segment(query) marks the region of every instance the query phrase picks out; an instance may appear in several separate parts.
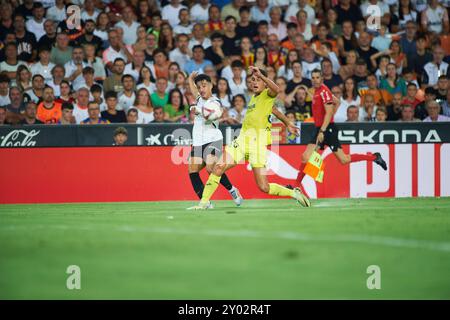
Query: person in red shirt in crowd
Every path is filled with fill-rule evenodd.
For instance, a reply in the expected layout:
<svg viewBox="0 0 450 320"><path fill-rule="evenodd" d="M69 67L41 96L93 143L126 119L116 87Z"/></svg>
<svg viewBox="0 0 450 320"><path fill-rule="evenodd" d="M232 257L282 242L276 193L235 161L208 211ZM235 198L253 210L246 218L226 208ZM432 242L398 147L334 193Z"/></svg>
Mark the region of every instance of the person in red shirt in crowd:
<svg viewBox="0 0 450 320"><path fill-rule="evenodd" d="M415 111L416 106L422 102L416 98L418 90L417 85L411 82L407 86L407 94L403 101L402 102L403 106L405 104L411 105Z"/></svg>
<svg viewBox="0 0 450 320"><path fill-rule="evenodd" d="M299 187L301 187L301 183L305 175L303 171L306 164L317 147L323 148L328 145L341 164L348 164L352 162L365 161L372 161L379 165L386 171L388 166L379 153L357 154L347 154L342 150L340 142L338 138L338 129L334 123L333 116L339 104L338 99L333 97L332 93L328 87L323 82L322 72L318 69L314 69L311 74L312 83L314 90L312 105L312 112L314 116L314 120L316 132L302 156L302 160L296 181Z"/></svg>
<svg viewBox="0 0 450 320"><path fill-rule="evenodd" d="M53 88L49 86L46 86L43 91L42 102L38 104L37 110L37 114L36 118L42 122L46 124L56 124L60 119L62 115L62 107L61 103L55 101L54 93L53 92Z"/></svg>

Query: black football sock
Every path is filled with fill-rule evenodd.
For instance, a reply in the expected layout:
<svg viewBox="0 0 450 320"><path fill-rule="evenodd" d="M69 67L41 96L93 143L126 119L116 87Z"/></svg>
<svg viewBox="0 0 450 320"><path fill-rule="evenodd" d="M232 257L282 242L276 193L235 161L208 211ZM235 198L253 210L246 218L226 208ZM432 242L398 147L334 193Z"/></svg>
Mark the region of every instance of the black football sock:
<svg viewBox="0 0 450 320"><path fill-rule="evenodd" d="M202 181L198 172L194 172L189 174L192 185L195 192L199 198L200 200L202 197L203 192L204 188L204 185Z"/></svg>
<svg viewBox="0 0 450 320"><path fill-rule="evenodd" d="M221 177L220 183L229 191L233 188L233 186L229 180L226 174L223 174Z"/></svg>

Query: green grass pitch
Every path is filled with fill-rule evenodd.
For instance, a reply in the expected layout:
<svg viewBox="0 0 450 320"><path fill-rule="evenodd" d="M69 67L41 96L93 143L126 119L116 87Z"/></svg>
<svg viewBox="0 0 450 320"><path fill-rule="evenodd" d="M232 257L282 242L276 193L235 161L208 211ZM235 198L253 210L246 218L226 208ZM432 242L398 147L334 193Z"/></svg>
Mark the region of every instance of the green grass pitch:
<svg viewBox="0 0 450 320"><path fill-rule="evenodd" d="M214 201L216 209L202 212L185 211L195 202L162 202L29 205L0 205L0 299L450 299L450 197L409 199L313 200L313 208L302 208L291 200L246 200L242 208L236 208L232 201ZM78 265L81 271L81 290L66 289L67 270L68 265ZM369 276L366 269L372 264L380 267L381 289L368 290L366 282Z"/></svg>

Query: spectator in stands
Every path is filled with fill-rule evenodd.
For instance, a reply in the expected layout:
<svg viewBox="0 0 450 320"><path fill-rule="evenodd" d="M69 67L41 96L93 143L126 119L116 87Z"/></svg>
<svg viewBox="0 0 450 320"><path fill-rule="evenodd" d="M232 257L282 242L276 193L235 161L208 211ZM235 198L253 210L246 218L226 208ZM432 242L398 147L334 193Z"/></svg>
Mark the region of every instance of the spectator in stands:
<svg viewBox="0 0 450 320"><path fill-rule="evenodd" d="M162 8L161 15L162 13L162 19L168 21L172 27L175 27L178 23L179 25L179 13L181 9L187 8L183 5L182 5L180 0L170 0L170 3L166 5Z"/></svg>
<svg viewBox="0 0 450 320"><path fill-rule="evenodd" d="M231 102L232 100L231 95L231 91L229 85L228 80L224 78L219 78L217 82L217 86L214 89L214 95L220 100L221 104L225 109L229 109L231 106Z"/></svg>
<svg viewBox="0 0 450 320"><path fill-rule="evenodd" d="M168 80L165 78L158 78L156 82L156 91L151 94L151 102L154 107L159 106L163 107L167 104L168 100L168 95L167 91L168 87Z"/></svg>
<svg viewBox="0 0 450 320"><path fill-rule="evenodd" d="M348 78L353 76L355 72L356 66L356 60L357 62L359 56L356 50L351 50L347 53L346 60L346 64L340 68L339 73L339 74L344 81Z"/></svg>
<svg viewBox="0 0 450 320"><path fill-rule="evenodd" d="M97 102L92 101L88 103L88 107L87 108L89 117L85 119L80 123L82 124L107 124L111 123L107 120L100 117L100 107Z"/></svg>
<svg viewBox="0 0 450 320"><path fill-rule="evenodd" d="M247 88L245 78L242 77L243 65L241 61L237 60L232 62L231 67L233 75L233 76L229 82L229 86L231 91L232 96L234 96L238 94L245 94L245 92Z"/></svg>
<svg viewBox="0 0 450 320"><path fill-rule="evenodd" d="M105 92L106 110L101 112L101 117L107 120L111 123L123 123L127 122L126 113L122 110L116 110L118 102L117 97L117 93L113 91Z"/></svg>
<svg viewBox="0 0 450 320"><path fill-rule="evenodd" d="M82 47L78 46L73 48L72 53L72 59L64 65L65 71L65 78L71 82L75 90L82 86L84 81L83 76L83 72L84 68L90 66L84 59L84 52Z"/></svg>
<svg viewBox="0 0 450 320"><path fill-rule="evenodd" d="M121 58L117 58L115 59L112 71L113 72L112 76L106 78L103 85L104 87L105 92L111 91L115 91L117 93L121 92L123 90L122 79L123 74L125 67L125 61Z"/></svg>
<svg viewBox="0 0 450 320"><path fill-rule="evenodd" d="M37 107L37 118L41 121L46 124L56 124L61 119L62 113L62 107L61 103L55 101L54 93L52 87L45 86L42 97L42 102L39 103Z"/></svg>
<svg viewBox="0 0 450 320"><path fill-rule="evenodd" d="M205 58L210 61L211 61L217 71L220 72L223 67L228 63L228 59L225 55L225 54L223 50L223 38L222 34L218 33L213 33L211 36L211 46L206 49L205 52Z"/></svg>
<svg viewBox="0 0 450 320"><path fill-rule="evenodd" d="M35 74L41 74L44 78L46 82L50 82L52 79L52 70L55 66L55 64L51 62L50 61L50 48L45 46L39 48L39 62L32 64L31 69L31 73L34 77Z"/></svg>
<svg viewBox="0 0 450 320"><path fill-rule="evenodd" d="M69 39L67 34L63 32L61 32L57 34L56 38L56 42L55 46L52 47L50 61L56 65L66 65L64 64L71 60L72 54L72 48L69 44Z"/></svg>
<svg viewBox="0 0 450 320"><path fill-rule="evenodd" d="M37 43L37 48L46 47L50 49L51 48L55 45L57 36L56 28L56 24L53 20L49 19L44 22L44 27L45 33Z"/></svg>
<svg viewBox="0 0 450 320"><path fill-rule="evenodd" d="M113 146L121 146L125 145L128 138L128 133L125 127L119 127L115 129L113 138L114 140Z"/></svg>
<svg viewBox="0 0 450 320"><path fill-rule="evenodd" d="M12 83L14 86L17 73L17 68L21 65L25 65L25 61L18 60L17 55L17 45L14 43L7 43L5 46L5 57L6 57L5 61L1 62L0 65L0 72L7 74L7 75L11 81L12 79Z"/></svg>
<svg viewBox="0 0 450 320"><path fill-rule="evenodd" d="M257 23L253 21L250 20L251 16L250 15L250 8L246 6L242 6L239 10L240 21L237 25L236 30L237 35L240 39L244 37L244 36L248 37L252 39L257 36Z"/></svg>
<svg viewBox="0 0 450 320"><path fill-rule="evenodd" d="M437 83L440 75L446 75L450 76L450 71L449 64L444 61L443 60L445 54L443 48L439 46L435 46L433 50L433 60L425 64L422 82L422 87L427 86L435 86Z"/></svg>
<svg viewBox="0 0 450 320"><path fill-rule="evenodd" d="M26 104L23 115L23 119L20 122L20 124L25 125L35 125L44 124L44 123L36 118L37 112L37 107L35 103L31 101Z"/></svg>
<svg viewBox="0 0 450 320"><path fill-rule="evenodd" d="M288 81L286 91L287 94L291 93L298 85L304 85L309 88L312 86L310 80L305 78L303 78L303 71L302 64L300 61L296 61L292 63L293 76L292 80Z"/></svg>
<svg viewBox="0 0 450 320"><path fill-rule="evenodd" d="M36 56L37 41L35 35L28 29L27 31L25 23L25 18L21 15L16 15L14 18L14 28L16 37L17 49L17 59L23 61L27 62L31 62L35 60Z"/></svg>
<svg viewBox="0 0 450 320"><path fill-rule="evenodd" d="M334 117L336 122L341 122L345 120L345 112L349 106L353 105L359 108L361 104L361 99L358 91L356 85L354 78L347 78L344 82L344 86L343 93L342 97L340 101L340 106L336 113Z"/></svg>
<svg viewBox="0 0 450 320"><path fill-rule="evenodd" d="M62 108L62 115L59 121L58 120L58 124L76 124L76 121L73 115L73 104L68 102L63 102L62 105L61 110Z"/></svg>
<svg viewBox="0 0 450 320"><path fill-rule="evenodd" d="M195 22L206 23L208 20L208 9L209 9L211 5L209 0L200 0L199 3L193 5L190 10L191 20Z"/></svg>
<svg viewBox="0 0 450 320"><path fill-rule="evenodd" d="M43 96L43 92L45 85L45 81L43 77L39 74L37 74L32 77L32 88L24 92L24 99L26 99L26 101L34 101L35 103L39 103L42 96Z"/></svg>
<svg viewBox="0 0 450 320"><path fill-rule="evenodd" d="M167 104L163 108L165 114L164 119L170 122L188 122L187 118L189 107L183 104L183 95L179 89L173 89L169 92L169 96Z"/></svg>
<svg viewBox="0 0 450 320"><path fill-rule="evenodd" d="M8 125L7 121L6 123L7 112L6 107L0 105L0 126Z"/></svg>
<svg viewBox="0 0 450 320"><path fill-rule="evenodd" d="M436 96L436 100L440 103L446 100L447 93L449 89L449 80L448 80L450 76L444 75L443 74L439 76L437 86Z"/></svg>
<svg viewBox="0 0 450 320"><path fill-rule="evenodd" d="M169 55L170 61L177 62L181 69L184 69L185 65L191 60L192 52L189 48L188 44L189 42L189 36L183 33L181 33L177 35L176 40L176 48L171 51L170 51Z"/></svg>
<svg viewBox="0 0 450 320"><path fill-rule="evenodd" d="M34 6L34 1L32 0L24 0L22 4L17 7L15 11L16 14L20 14L24 16L24 17L28 19L32 17L32 14ZM4 10L7 8L3 7L2 6L2 10ZM11 10L11 6L7 9Z"/></svg>
<svg viewBox="0 0 450 320"><path fill-rule="evenodd" d="M122 76L121 81L123 89L118 95L118 104L117 109L120 110L128 110L134 103L136 99L135 88L135 82L134 78L130 75L126 74Z"/></svg>
<svg viewBox="0 0 450 320"><path fill-rule="evenodd" d="M105 100L103 97L103 91L101 85L95 83L90 86L85 86L88 88L90 88L90 100L99 104L100 110L101 112L106 110L107 108ZM92 73L92 78L93 76L93 71Z"/></svg>
<svg viewBox="0 0 450 320"><path fill-rule="evenodd" d="M380 28L378 31L378 35L372 39L372 47L381 52L387 51L388 50L392 40L392 38L390 34L388 34L388 26L385 24L381 24Z"/></svg>
<svg viewBox="0 0 450 320"><path fill-rule="evenodd" d="M46 14L46 22L49 21L55 21L60 22L66 19L67 17L66 12L65 1L63 0L55 0L55 5L48 8ZM44 30L45 28L45 23L44 25Z"/></svg>
<svg viewBox="0 0 450 320"><path fill-rule="evenodd" d="M354 73L353 78L355 81L358 90L368 88L367 81L367 77L369 73L367 66L367 65L364 59L359 58L356 62L356 65Z"/></svg>
<svg viewBox="0 0 450 320"><path fill-rule="evenodd" d="M229 16L225 18L223 38L224 43L222 48L225 55L229 56L232 55L239 55L240 53L239 44L240 40L236 32L236 29L237 21L233 16Z"/></svg>
<svg viewBox="0 0 450 320"><path fill-rule="evenodd" d="M54 89L55 96L58 97L57 101L61 103L65 102L74 103L74 99L71 94L72 90L69 82L63 79L58 87L58 89L59 93L57 95L55 92L56 90Z"/></svg>
<svg viewBox="0 0 450 320"><path fill-rule="evenodd" d="M382 107L378 108L377 108L375 120L375 122L385 122L387 119L388 115L386 109Z"/></svg>
<svg viewBox="0 0 450 320"><path fill-rule="evenodd" d="M396 121L400 119L401 115L401 109L403 97L401 93L395 93L392 97L391 105L390 103L386 108L388 115L387 121Z"/></svg>
<svg viewBox="0 0 450 320"><path fill-rule="evenodd" d="M424 101L418 104L415 109L414 111L415 115L414 116L420 120L421 120L425 119L428 115L428 113L426 107L427 103L431 101L436 101L436 97L437 95L436 90L432 87L427 87L425 90Z"/></svg>
<svg viewBox="0 0 450 320"><path fill-rule="evenodd" d="M127 123L136 124L138 119L138 110L134 108L130 108L127 112Z"/></svg>
<svg viewBox="0 0 450 320"><path fill-rule="evenodd" d="M22 116L25 110L25 104L21 90L17 87L12 87L9 89L9 93L10 103L6 106L8 115L7 117L8 123L14 124L19 122L22 118Z"/></svg>
<svg viewBox="0 0 450 320"><path fill-rule="evenodd" d="M212 62L204 59L205 55L205 53L203 47L199 45L197 45L193 47L192 52L192 59L186 63L184 67L184 71L188 74L195 72L203 71L204 68L209 65L212 65Z"/></svg>
<svg viewBox="0 0 450 320"><path fill-rule="evenodd" d="M347 117L345 121L348 122L358 122L359 120L359 107L358 107L354 105L349 105L346 109L346 113Z"/></svg>
<svg viewBox="0 0 450 320"><path fill-rule="evenodd" d="M308 92L308 88L303 85L298 85L286 99L286 108L287 112L293 112L295 116L295 121L304 121L312 116L312 110L311 101L307 101ZM293 95L293 101L291 100Z"/></svg>
<svg viewBox="0 0 450 320"><path fill-rule="evenodd" d="M41 2L35 2L33 6L33 8L32 12L33 16L31 19L27 20L26 24L27 30L31 32L35 35L36 41L39 41L41 37L45 34L44 27L44 23L46 19L44 18L45 12L45 10Z"/></svg>
<svg viewBox="0 0 450 320"><path fill-rule="evenodd" d="M422 121L425 122L448 122L450 121L450 117L440 114L441 112L441 107L439 103L435 101L430 101L426 103L426 108L428 115L429 116Z"/></svg>
<svg viewBox="0 0 450 320"><path fill-rule="evenodd" d="M339 4L334 7L336 11L338 16L337 21L338 24L342 24L343 22L348 20L349 21L353 22L355 25L356 21L358 21L363 19L362 14L359 8L350 1L352 0L339 0Z"/></svg>
<svg viewBox="0 0 450 320"><path fill-rule="evenodd" d="M120 58L126 63L133 60L133 50L131 46L124 43L116 29L113 29L108 32L108 39L110 46L103 51L103 61L106 67L110 72L114 73L114 69L113 67L115 62L117 58Z"/></svg>
<svg viewBox="0 0 450 320"><path fill-rule="evenodd" d="M447 93L446 99L442 104L442 112L444 116L450 117L450 90L448 90Z"/></svg>
<svg viewBox="0 0 450 320"><path fill-rule="evenodd" d="M285 23L281 21L282 13L281 9L279 7L275 6L270 9L270 11L269 34L273 34L277 35L278 39L284 39L287 35L287 30L286 25Z"/></svg>
<svg viewBox="0 0 450 320"><path fill-rule="evenodd" d="M87 22L89 20L96 20L99 14L99 12L95 7L95 5L94 0L84 0L84 3L83 8L81 12L81 19L85 22ZM125 16L123 11L122 14L123 19L125 19Z"/></svg>
<svg viewBox="0 0 450 320"><path fill-rule="evenodd" d="M414 111L411 105L401 105L401 116L399 120L397 121L404 122L416 122L420 121L420 120L414 117Z"/></svg>
<svg viewBox="0 0 450 320"><path fill-rule="evenodd" d="M364 59L367 65L367 66L371 66L371 57L378 52L376 49L371 46L371 38L368 32L361 32L361 33L358 39L358 46L357 50L359 57ZM370 69L372 72L374 68L371 67ZM348 0L343 0L346 1Z"/></svg>
<svg viewBox="0 0 450 320"><path fill-rule="evenodd" d="M193 24L190 22L190 18L189 11L186 7L185 9L181 9L179 12L179 18L180 22L173 29L174 34L176 35L183 34L190 35L192 34Z"/></svg>
<svg viewBox="0 0 450 320"><path fill-rule="evenodd" d="M149 1L145 0L139 0L138 3L136 12L137 18L137 20L140 24L145 30L145 32L150 28L151 28L152 23L151 14L154 8L155 7L151 8L150 5Z"/></svg>
<svg viewBox="0 0 450 320"><path fill-rule="evenodd" d="M378 108L375 103L374 96L370 95L371 94L366 94L364 98L364 103L361 105L359 115L359 121L364 121L371 122L375 121L376 116L376 112Z"/></svg>
<svg viewBox="0 0 450 320"><path fill-rule="evenodd" d="M424 30L429 30L438 34L443 33L447 33L448 35L449 29L449 18L447 10L439 4L439 0L430 0L426 10L422 12L421 17L421 25Z"/></svg>
<svg viewBox="0 0 450 320"><path fill-rule="evenodd" d="M171 26L169 23L163 22L161 25L161 30L159 34L158 44L158 48L162 49L166 53L168 53L175 48L175 35Z"/></svg>
<svg viewBox="0 0 450 320"><path fill-rule="evenodd" d="M87 44L93 45L95 49L94 53L95 52L99 52L103 45L103 43L102 39L95 35L94 36L95 26L95 21L93 20L87 20L85 24L84 33L83 35L78 38L77 37L77 41L78 45L83 46Z"/></svg>
<svg viewBox="0 0 450 320"><path fill-rule="evenodd" d="M306 11L304 10L299 10L296 16L297 32L303 36L305 40L305 41L309 41L313 38L315 31L315 26L310 23L308 23L308 15Z"/></svg>
<svg viewBox="0 0 450 320"><path fill-rule="evenodd" d="M228 4L226 5L222 8L221 13L222 20L227 20L225 19L229 16L233 16L234 17L236 22L238 22L240 18L239 13L239 9L245 4L245 0L233 0Z"/></svg>
<svg viewBox="0 0 450 320"><path fill-rule="evenodd" d="M85 88L81 87L83 88L78 89L76 93L77 93L77 96L74 104L73 115L77 124L80 124L81 122L89 117L88 109L89 97L89 89Z"/></svg>
<svg viewBox="0 0 450 320"><path fill-rule="evenodd" d="M403 98L402 104L408 104L412 106L415 111L416 107L421 101L416 98L418 91L417 85L411 82L407 84L407 94L404 99Z"/></svg>
<svg viewBox="0 0 450 320"><path fill-rule="evenodd" d="M303 74L306 78L310 80L311 78L312 71L315 69L320 69L320 60L315 54L314 50L308 47L303 50L303 52L302 59L303 57L302 66Z"/></svg>
<svg viewBox="0 0 450 320"><path fill-rule="evenodd" d="M123 43L128 46L130 46L136 43L137 37L137 31L140 25L135 19L135 14L134 16L133 10L130 6L126 6L122 11L122 20L115 24L115 28L121 28L123 31ZM87 28L87 22L85 28Z"/></svg>
<svg viewBox="0 0 450 320"><path fill-rule="evenodd" d="M26 65L21 65L17 68L16 77L16 86L23 92L31 88L32 87L31 78L31 73L27 67Z"/></svg>
<svg viewBox="0 0 450 320"><path fill-rule="evenodd" d="M384 89L392 95L398 92L402 94L402 96L406 96L406 83L403 78L398 76L396 66L394 63L389 63L386 68L386 78L382 79L380 83L380 89Z"/></svg>
<svg viewBox="0 0 450 320"><path fill-rule="evenodd" d="M256 0L256 5L252 6L251 10L250 11L251 16L251 20L257 23L261 21L266 21L266 22L270 21L270 14L269 16L270 7L268 1L269 0Z"/></svg>
<svg viewBox="0 0 450 320"><path fill-rule="evenodd" d="M157 48L153 53L153 60L154 60L152 64L150 64L150 68L153 76L157 78L163 77L168 78L168 71L170 64L170 60L169 62L167 54L164 50Z"/></svg>
<svg viewBox="0 0 450 320"><path fill-rule="evenodd" d="M242 124L242 122L245 116L247 111L246 104L245 96L241 94L238 94L233 97L232 103L232 107L228 111L228 116L226 120L226 123L231 124Z"/></svg>
<svg viewBox="0 0 450 320"><path fill-rule="evenodd" d="M257 67L261 69L266 69L267 64L268 66L268 61L267 52L265 48L263 47L258 47L255 52L255 60L253 64L253 66Z"/></svg>
<svg viewBox="0 0 450 320"><path fill-rule="evenodd" d="M9 88L10 82L9 77L5 74L1 74L0 72L0 106L5 106L9 104L10 104L9 92Z"/></svg>
<svg viewBox="0 0 450 320"><path fill-rule="evenodd" d="M204 31L208 34L210 34L214 32L222 32L223 28L223 23L221 17L220 9L217 5L213 4L209 7L208 12L208 20L204 25ZM197 22L198 24L203 25L203 23L201 22Z"/></svg>
<svg viewBox="0 0 450 320"><path fill-rule="evenodd" d="M307 0L296 0L298 1L293 0L287 10L285 14L285 21L288 22L297 22L298 13L299 11L303 11L306 13L307 17L307 23L310 24L315 24L315 12L313 8L309 5Z"/></svg>
<svg viewBox="0 0 450 320"><path fill-rule="evenodd" d="M278 77L283 77L287 80L291 80L293 78L293 74L292 65L294 61L298 61L300 57L299 56L298 52L295 50L290 50L288 53L287 58L284 65L283 65L278 69L277 74Z"/></svg>
<svg viewBox="0 0 450 320"><path fill-rule="evenodd" d="M321 62L321 68L325 85L330 88L334 87L335 86L343 86L343 80L340 75L334 74L333 72L333 68L331 60L327 58L323 58Z"/></svg>

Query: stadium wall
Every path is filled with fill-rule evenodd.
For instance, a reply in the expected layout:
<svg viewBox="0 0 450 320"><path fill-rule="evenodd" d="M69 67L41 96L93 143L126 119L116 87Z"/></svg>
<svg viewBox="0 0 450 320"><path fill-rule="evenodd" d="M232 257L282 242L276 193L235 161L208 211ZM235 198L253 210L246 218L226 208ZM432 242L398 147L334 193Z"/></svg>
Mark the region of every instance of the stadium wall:
<svg viewBox="0 0 450 320"><path fill-rule="evenodd" d="M180 200L196 200L188 176L186 164L190 148L183 146L173 147L165 146L155 147L121 147L21 148L0 148L0 203L44 203L89 202L151 201ZM351 153L380 152L388 163L389 170L385 172L376 165L364 162L354 163L348 166L340 165L327 148L323 154L325 161L325 174L323 183L316 183L307 176L304 181L305 188L312 198L323 198L408 197L433 196L450 196L450 143L426 144L373 144L343 145L344 150ZM280 145L272 147L268 155L269 181L284 184L293 184L296 176L301 154L306 147L302 145ZM245 198L266 198L270 197L258 191L248 165L240 164L229 172L230 179L238 187ZM230 199L228 194L221 186L213 199ZM201 176L206 181L206 173Z"/></svg>

